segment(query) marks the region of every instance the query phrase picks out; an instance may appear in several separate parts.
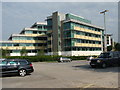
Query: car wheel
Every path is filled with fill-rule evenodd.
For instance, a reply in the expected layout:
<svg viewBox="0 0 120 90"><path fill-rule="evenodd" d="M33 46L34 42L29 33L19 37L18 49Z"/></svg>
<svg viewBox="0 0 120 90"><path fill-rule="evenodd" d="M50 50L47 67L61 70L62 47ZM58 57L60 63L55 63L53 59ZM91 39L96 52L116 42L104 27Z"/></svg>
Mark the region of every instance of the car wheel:
<svg viewBox="0 0 120 90"><path fill-rule="evenodd" d="M106 63L103 63L102 66L102 68L106 68L107 67Z"/></svg>
<svg viewBox="0 0 120 90"><path fill-rule="evenodd" d="M19 69L19 75L23 77L26 76L27 73L25 69L21 69L20 71Z"/></svg>

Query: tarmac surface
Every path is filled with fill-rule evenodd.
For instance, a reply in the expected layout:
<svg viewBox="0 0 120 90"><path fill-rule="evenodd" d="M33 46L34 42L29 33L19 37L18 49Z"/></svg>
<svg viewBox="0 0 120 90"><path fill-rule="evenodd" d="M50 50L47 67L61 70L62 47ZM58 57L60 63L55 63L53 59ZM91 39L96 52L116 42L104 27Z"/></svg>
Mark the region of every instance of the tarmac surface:
<svg viewBox="0 0 120 90"><path fill-rule="evenodd" d="M37 62L33 63L33 64L35 71L29 75L25 76L26 77L14 76L6 76L2 78L2 88L118 88L119 84L118 86L118 67L109 67L104 69L98 68L91 68L88 61L84 60L86 61L81 60L83 61L76 61L61 63L55 62L51 63L45 62Z"/></svg>

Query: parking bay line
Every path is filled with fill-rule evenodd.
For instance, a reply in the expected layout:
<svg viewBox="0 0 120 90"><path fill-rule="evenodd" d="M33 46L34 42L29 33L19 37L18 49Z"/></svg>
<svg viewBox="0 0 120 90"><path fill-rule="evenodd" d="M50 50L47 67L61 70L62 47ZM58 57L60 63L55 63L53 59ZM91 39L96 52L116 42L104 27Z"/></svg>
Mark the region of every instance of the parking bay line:
<svg viewBox="0 0 120 90"><path fill-rule="evenodd" d="M88 84L88 85L80 87L78 86L80 88L88 88L92 86L96 86L93 84Z"/></svg>
<svg viewBox="0 0 120 90"><path fill-rule="evenodd" d="M95 85L93 84L89 84L85 86L82 88L87 88Z"/></svg>

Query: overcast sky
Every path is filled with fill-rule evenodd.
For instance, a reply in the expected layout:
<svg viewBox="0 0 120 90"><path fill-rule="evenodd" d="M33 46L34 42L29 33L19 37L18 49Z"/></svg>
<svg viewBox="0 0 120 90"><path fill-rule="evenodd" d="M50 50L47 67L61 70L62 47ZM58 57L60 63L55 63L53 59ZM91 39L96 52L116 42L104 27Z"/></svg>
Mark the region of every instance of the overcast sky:
<svg viewBox="0 0 120 90"><path fill-rule="evenodd" d="M10 35L16 33L16 34L20 33L23 28L28 27L29 27L36 22L45 22L46 17L51 15L53 12L58 11L62 13L72 13L83 17L88 19L92 21L92 24L100 26L104 26L104 20L103 15L98 12L102 11L106 9L110 11L106 13L106 24L107 33L112 34L116 42L118 39L118 3L116 2L96 2L55 2L43 2L45 3L39 2L3 2L2 5L2 40L7 40Z"/></svg>

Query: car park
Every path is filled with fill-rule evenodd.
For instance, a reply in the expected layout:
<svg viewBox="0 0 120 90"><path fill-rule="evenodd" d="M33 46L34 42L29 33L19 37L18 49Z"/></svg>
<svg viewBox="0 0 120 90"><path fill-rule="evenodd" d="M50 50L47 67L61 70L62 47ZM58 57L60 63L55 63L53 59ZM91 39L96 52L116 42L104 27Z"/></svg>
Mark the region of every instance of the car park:
<svg viewBox="0 0 120 90"><path fill-rule="evenodd" d="M98 58L92 59L91 58L90 65L90 66L94 68L95 67L100 67L105 68L109 66L116 66L120 65L120 52L116 51L110 51L108 52L104 52L99 55Z"/></svg>
<svg viewBox="0 0 120 90"><path fill-rule="evenodd" d="M64 57L60 57L58 60L58 62L71 62L72 60L72 59Z"/></svg>
<svg viewBox="0 0 120 90"><path fill-rule="evenodd" d="M33 72L34 70L32 64L32 63L27 60L23 59L4 59L6 60L2 60L0 63L0 73L2 76L5 75L18 74L16 75L24 76L28 74Z"/></svg>

